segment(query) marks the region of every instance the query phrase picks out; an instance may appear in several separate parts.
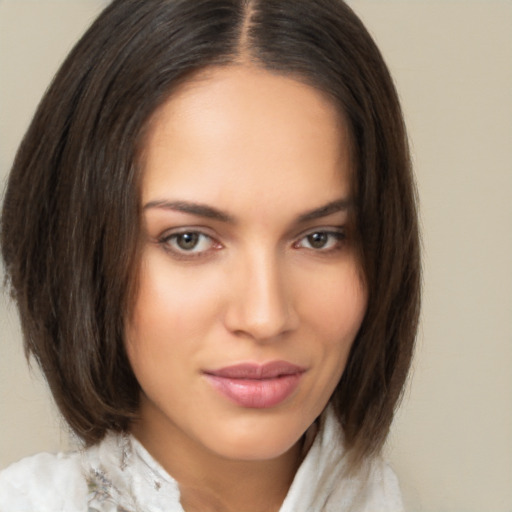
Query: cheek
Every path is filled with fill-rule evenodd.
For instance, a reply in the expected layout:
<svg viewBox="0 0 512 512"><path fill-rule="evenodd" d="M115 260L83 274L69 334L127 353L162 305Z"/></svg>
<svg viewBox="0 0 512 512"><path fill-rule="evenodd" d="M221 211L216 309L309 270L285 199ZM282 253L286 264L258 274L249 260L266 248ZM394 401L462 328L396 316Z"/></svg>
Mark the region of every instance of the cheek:
<svg viewBox="0 0 512 512"><path fill-rule="evenodd" d="M135 329L141 333L178 333L184 330L201 328L198 318L206 321L215 314L215 290L219 289L219 276L211 272L207 273L196 267L180 268L170 265L165 254L159 254L156 248L147 257L142 268L139 284L138 295L134 312L132 324Z"/></svg>
<svg viewBox="0 0 512 512"><path fill-rule="evenodd" d="M365 287L354 270L352 278L340 284L339 290L330 310L333 317L333 322L337 322L340 331L343 337L353 340L358 332L367 309L367 293Z"/></svg>
<svg viewBox="0 0 512 512"><path fill-rule="evenodd" d="M322 347L317 348L321 354L322 360L321 366L324 370L322 378L325 378L326 386L332 392L342 376L352 345L362 323L367 307L367 293L359 274L355 266L346 268L345 272L330 277L314 295L309 295L310 299L311 325L320 335L317 339Z"/></svg>
<svg viewBox="0 0 512 512"><path fill-rule="evenodd" d="M334 267L330 272L317 273L308 288L304 287L300 297L301 315L306 329L304 338L298 337L295 341L309 354L313 364L314 371L310 374L307 388L308 398L304 400L303 408L308 411L310 417L316 417L324 409L341 378L354 340L358 332L365 314L367 305L367 293L355 265L351 265Z"/></svg>
<svg viewBox="0 0 512 512"><path fill-rule="evenodd" d="M323 335L324 340L334 348L338 347L340 351L350 345L358 332L367 309L367 292L360 274L354 263L321 275L312 276L309 287L303 290L301 301L303 315L309 316L310 320Z"/></svg>
<svg viewBox="0 0 512 512"><path fill-rule="evenodd" d="M201 343L218 315L217 309L218 303L215 291L219 289L220 283L214 281L220 278L213 273L206 274L195 268L182 268L178 270L170 265L165 254L160 254L155 250L149 250L141 268L137 298L131 320L127 323L126 344L129 360L136 374L143 371L156 371L162 367L162 361L166 360L166 367L176 361L192 358L201 348Z"/></svg>

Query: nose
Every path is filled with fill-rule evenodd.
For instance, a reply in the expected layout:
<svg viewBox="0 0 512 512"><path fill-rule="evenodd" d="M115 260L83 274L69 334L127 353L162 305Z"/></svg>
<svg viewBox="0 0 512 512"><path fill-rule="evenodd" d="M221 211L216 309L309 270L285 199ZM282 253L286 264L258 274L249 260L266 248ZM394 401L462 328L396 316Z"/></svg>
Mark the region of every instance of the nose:
<svg viewBox="0 0 512 512"><path fill-rule="evenodd" d="M227 329L239 336L249 337L260 342L266 342L278 339L282 335L295 329L298 324L298 317L293 306L293 299L291 291L287 285L287 278L285 270L277 257L261 253L242 259L232 270L228 285L232 289L225 317Z"/></svg>

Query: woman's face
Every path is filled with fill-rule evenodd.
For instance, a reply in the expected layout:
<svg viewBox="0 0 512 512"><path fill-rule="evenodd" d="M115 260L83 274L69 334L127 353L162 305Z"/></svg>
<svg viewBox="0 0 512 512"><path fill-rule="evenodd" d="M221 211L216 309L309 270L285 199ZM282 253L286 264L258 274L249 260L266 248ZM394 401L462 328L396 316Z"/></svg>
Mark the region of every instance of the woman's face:
<svg viewBox="0 0 512 512"><path fill-rule="evenodd" d="M317 90L292 79L243 65L209 69L174 93L153 117L145 150L142 192L145 238L135 310L127 328L127 353L142 390L138 436L158 444L181 443L227 459L256 460L276 458L291 448L324 409L344 370L349 351L366 311L366 295L355 250L348 135L343 121L327 98Z"/></svg>

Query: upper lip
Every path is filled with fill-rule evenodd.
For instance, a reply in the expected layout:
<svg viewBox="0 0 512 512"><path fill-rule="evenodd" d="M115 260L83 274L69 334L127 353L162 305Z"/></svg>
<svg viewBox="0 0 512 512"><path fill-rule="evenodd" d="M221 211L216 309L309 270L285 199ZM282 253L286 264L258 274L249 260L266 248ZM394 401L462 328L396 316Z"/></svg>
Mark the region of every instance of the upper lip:
<svg viewBox="0 0 512 512"><path fill-rule="evenodd" d="M305 372L306 368L284 361L273 361L265 364L249 363L242 363L217 369L204 371L205 374L223 378L236 379L245 379L262 380L276 378L283 376L292 375Z"/></svg>

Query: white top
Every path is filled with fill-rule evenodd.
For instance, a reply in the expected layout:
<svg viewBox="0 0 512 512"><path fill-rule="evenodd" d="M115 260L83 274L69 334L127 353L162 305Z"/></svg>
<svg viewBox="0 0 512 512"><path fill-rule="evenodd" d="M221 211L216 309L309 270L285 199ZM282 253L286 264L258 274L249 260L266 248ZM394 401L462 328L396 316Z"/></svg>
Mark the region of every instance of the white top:
<svg viewBox="0 0 512 512"><path fill-rule="evenodd" d="M0 512L185 512L181 506L178 484L152 457L136 439L129 435L109 434L101 443L88 449L65 454L54 455L45 453L26 458L0 472ZM329 411L322 426L296 475L279 512L404 512L397 477L382 459L376 458L367 462L358 474L346 478L340 431L333 414Z"/></svg>

